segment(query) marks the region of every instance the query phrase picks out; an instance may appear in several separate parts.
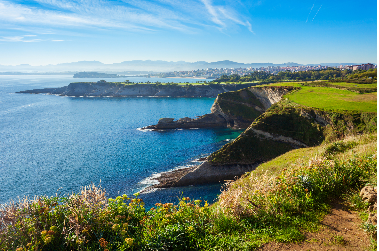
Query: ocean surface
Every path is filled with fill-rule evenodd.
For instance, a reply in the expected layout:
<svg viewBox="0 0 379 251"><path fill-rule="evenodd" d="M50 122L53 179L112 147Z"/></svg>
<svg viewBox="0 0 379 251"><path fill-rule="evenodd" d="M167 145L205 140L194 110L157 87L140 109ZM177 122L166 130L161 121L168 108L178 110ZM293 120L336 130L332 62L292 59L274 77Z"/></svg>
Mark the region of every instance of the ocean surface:
<svg viewBox="0 0 379 251"><path fill-rule="evenodd" d="M81 187L93 184L100 185L107 191L109 198L124 194L133 195L153 182L150 178L162 172L197 164L196 159L208 155L239 135L240 131L235 131L228 129L198 129L155 131L140 131L139 128L156 123L162 117L182 118L187 116L192 118L209 113L215 98L154 98L150 97L130 98L94 98L64 97L52 95L32 94L18 94L14 92L39 88L67 86L70 82L89 81L97 81L101 79L75 79L70 75L51 75L47 76L27 75L3 76L0 80L0 203L6 203L27 196L32 199L34 196L77 193ZM184 196L213 202L220 192L221 184L163 189L140 195L148 208L157 202L177 202L179 197ZM161 79L132 77L128 79L133 82L195 82L202 79ZM126 77L118 79L104 79L108 81L125 81Z"/></svg>

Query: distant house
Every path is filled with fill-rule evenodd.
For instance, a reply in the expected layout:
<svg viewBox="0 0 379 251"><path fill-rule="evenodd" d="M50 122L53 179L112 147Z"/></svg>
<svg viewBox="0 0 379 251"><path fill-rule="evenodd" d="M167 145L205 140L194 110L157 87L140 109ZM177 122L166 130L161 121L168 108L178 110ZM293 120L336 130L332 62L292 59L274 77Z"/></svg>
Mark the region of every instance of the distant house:
<svg viewBox="0 0 379 251"><path fill-rule="evenodd" d="M376 65L369 63L367 64L355 65L347 66L347 69L354 70L367 70L376 68Z"/></svg>

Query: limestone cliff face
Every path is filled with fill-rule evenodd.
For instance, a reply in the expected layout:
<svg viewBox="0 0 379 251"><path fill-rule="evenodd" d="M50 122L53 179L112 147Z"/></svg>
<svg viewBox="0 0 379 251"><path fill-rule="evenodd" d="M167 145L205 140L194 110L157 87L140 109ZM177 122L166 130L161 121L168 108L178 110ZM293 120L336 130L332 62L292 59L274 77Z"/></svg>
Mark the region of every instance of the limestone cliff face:
<svg viewBox="0 0 379 251"><path fill-rule="evenodd" d="M280 101L283 95L287 94L289 92L295 89L292 87L275 87L265 86L263 87L252 87L234 92L225 93L218 95L211 109L211 112L220 116L226 120L228 127L235 128L246 128L259 116L274 104Z"/></svg>
<svg viewBox="0 0 379 251"><path fill-rule="evenodd" d="M180 119L176 121L173 119L169 120L160 120L157 125L148 126L143 129L164 129L187 128L226 127L240 129L248 128L252 122L263 113L272 105L280 101L283 95L293 90L293 87L272 87L266 86L264 87L254 87L246 88L236 91L227 92L219 94L211 108L211 113L202 116L196 119L184 120Z"/></svg>
<svg viewBox="0 0 379 251"><path fill-rule="evenodd" d="M254 88L249 88L249 92L250 91L259 99L263 106L265 111L269 108L274 104L280 101L283 95L287 94L288 92L293 90L293 88L291 87L258 87Z"/></svg>

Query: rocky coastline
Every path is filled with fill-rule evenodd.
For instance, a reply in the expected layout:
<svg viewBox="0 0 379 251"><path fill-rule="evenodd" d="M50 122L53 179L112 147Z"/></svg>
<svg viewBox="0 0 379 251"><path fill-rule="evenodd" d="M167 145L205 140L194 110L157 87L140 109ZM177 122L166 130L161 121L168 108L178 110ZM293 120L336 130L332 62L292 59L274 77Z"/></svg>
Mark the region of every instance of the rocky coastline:
<svg viewBox="0 0 379 251"><path fill-rule="evenodd" d="M244 129L248 128L256 118L262 114L272 106L280 101L283 95L293 90L292 88L284 87L280 88L266 87L250 87L236 92L219 94L211 109L211 113L192 119L187 117L176 120L173 118L161 118L156 125L147 126L141 129L160 130L199 128L214 128L221 127L225 128ZM198 185L224 182L228 180L234 180L244 174L253 170L261 163L268 159L262 158L257 158L250 161L231 163L214 163L212 154L201 164L197 166L163 173L155 180L159 183L150 187L149 189L186 186L193 185ZM251 145L260 145L259 142L264 142L269 141L280 142L279 152L282 153L290 149L301 147L306 147L307 145L291 138L272 134L258 130L253 130L257 142ZM240 111L246 111L246 114L238 113ZM274 151L273 157L278 154ZM261 148L254 151L261 151ZM244 133L239 137L244 137Z"/></svg>
<svg viewBox="0 0 379 251"><path fill-rule="evenodd" d="M185 85L171 84L154 84L156 83L148 84L149 83L141 84L133 84L117 82L107 82L102 80L97 82L79 82L71 83L67 86L56 88L49 88L39 89L20 91L15 93L34 94L51 94L63 96L84 97L217 97L218 94L231 91L235 91L257 85L253 83L247 84L211 84L195 85L189 84Z"/></svg>

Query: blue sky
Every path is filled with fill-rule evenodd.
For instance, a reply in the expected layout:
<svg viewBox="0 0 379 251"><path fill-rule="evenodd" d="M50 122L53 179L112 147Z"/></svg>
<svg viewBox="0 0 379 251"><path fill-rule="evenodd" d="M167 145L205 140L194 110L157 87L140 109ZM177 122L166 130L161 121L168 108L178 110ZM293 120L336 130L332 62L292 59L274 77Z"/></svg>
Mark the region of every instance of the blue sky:
<svg viewBox="0 0 379 251"><path fill-rule="evenodd" d="M244 63L267 62L276 63L295 62L304 64L311 63L367 63L377 63L377 2L373 0L361 1L352 0L338 1L314 0L310 1L242 0L221 1L209 0L63 0L37 0L33 1L9 0L0 0L0 65L30 64L35 65L44 65L89 60L95 60L105 63L115 63L132 60L150 60L183 61L188 62L230 60Z"/></svg>

